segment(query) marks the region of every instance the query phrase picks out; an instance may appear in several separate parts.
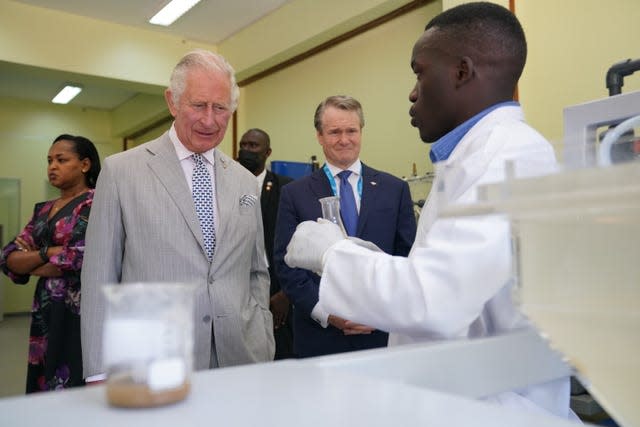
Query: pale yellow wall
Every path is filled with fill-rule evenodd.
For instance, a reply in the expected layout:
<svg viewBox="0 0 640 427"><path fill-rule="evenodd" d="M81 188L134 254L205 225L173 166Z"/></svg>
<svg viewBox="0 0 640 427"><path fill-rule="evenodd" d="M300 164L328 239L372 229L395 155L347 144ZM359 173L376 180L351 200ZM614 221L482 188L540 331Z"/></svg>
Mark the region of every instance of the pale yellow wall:
<svg viewBox="0 0 640 427"><path fill-rule="evenodd" d="M612 0L608 1L594 0L516 0L516 14L522 22L528 41L529 52L527 64L519 86L520 98L529 122L551 141L562 141L563 123L562 113L564 107L609 96L604 82L606 73L610 66L619 61L629 58L640 59L640 26L637 21L640 16L640 0ZM626 78L622 93L640 90L640 71Z"/></svg>
<svg viewBox="0 0 640 427"><path fill-rule="evenodd" d="M148 126L169 115L168 108L164 96L143 94L138 94L120 106L111 113L112 123L112 132L114 136L124 137L132 134L140 129Z"/></svg>
<svg viewBox="0 0 640 427"><path fill-rule="evenodd" d="M111 138L111 121L108 113L82 109L70 106L57 106L52 104L27 102L3 97L0 101L0 176L6 178L16 178L20 180L21 190L19 228L24 227L32 214L34 204L45 199L47 193L46 158L48 150L54 138L60 134L67 133L86 136L94 142L102 158L118 151L121 146L120 140ZM9 281L4 278L4 312L21 312L30 310L34 281L28 286L9 285ZM5 235L5 242L15 236Z"/></svg>
<svg viewBox="0 0 640 427"><path fill-rule="evenodd" d="M238 79L242 80L258 72L310 49L333 38L371 21L411 2L411 0L322 0L294 0L288 2L279 9L220 43L219 50L236 68Z"/></svg>
<svg viewBox="0 0 640 427"><path fill-rule="evenodd" d="M346 94L357 98L363 105L365 121L361 159L373 167L383 169L398 176L412 174L412 164L416 161L419 174L429 170L428 146L420 141L417 130L411 127L408 112L410 106L408 96L415 79L409 65L412 46L421 33L427 21L442 9L440 2L435 2L358 36L304 61L243 88L239 113L239 134L251 127L263 127L271 136L273 153L271 160L308 161L313 153L321 160L325 159L317 142L313 125L314 111L319 102L329 95Z"/></svg>
<svg viewBox="0 0 640 427"><path fill-rule="evenodd" d="M6 0L0 0L0 60L22 64L137 82L166 86L171 71L178 60L188 51L198 47L216 51L216 46L196 42L155 32L133 28Z"/></svg>
<svg viewBox="0 0 640 427"><path fill-rule="evenodd" d="M444 0L442 1L443 5L443 10L446 10L459 5L470 2L467 0ZM509 0L487 0L493 3L498 4L506 8L510 7L509 6Z"/></svg>

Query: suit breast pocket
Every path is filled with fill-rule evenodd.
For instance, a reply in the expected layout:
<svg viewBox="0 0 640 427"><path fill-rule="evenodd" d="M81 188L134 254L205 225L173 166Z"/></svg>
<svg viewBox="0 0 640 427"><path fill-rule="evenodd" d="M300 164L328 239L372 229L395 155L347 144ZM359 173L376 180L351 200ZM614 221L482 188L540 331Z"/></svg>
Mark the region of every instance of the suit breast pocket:
<svg viewBox="0 0 640 427"><path fill-rule="evenodd" d="M254 215L256 207L254 206L241 206L243 205L239 206L239 211L240 215L246 216L250 215Z"/></svg>
<svg viewBox="0 0 640 427"><path fill-rule="evenodd" d="M255 212L256 206L258 200L256 196L249 194L247 194L242 196L239 200L239 211L241 215L250 215Z"/></svg>

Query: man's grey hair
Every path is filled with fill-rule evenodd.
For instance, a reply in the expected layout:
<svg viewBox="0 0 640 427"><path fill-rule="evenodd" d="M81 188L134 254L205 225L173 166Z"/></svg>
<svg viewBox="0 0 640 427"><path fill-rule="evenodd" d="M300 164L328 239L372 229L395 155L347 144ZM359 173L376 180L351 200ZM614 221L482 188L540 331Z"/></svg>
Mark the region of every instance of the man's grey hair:
<svg viewBox="0 0 640 427"><path fill-rule="evenodd" d="M196 49L186 54L178 63L175 67L170 78L170 83L169 88L171 92L173 103L177 105L185 89L187 73L194 68L199 68L208 71L226 74L229 79L231 90L231 103L230 108L232 112L236 110L239 96L239 88L237 84L233 67L228 63L224 57L216 53L201 49Z"/></svg>

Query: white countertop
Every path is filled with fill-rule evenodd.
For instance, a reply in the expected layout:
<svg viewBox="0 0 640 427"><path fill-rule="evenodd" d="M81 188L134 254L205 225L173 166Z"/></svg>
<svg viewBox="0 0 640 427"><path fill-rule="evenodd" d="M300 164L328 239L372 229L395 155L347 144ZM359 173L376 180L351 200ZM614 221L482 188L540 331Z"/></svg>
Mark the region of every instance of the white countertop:
<svg viewBox="0 0 640 427"><path fill-rule="evenodd" d="M576 424L542 415L516 412L512 410L383 378L377 378L304 361L288 360L264 364L197 372L192 376L192 391L184 401L168 406L145 409L124 409L111 407L106 403L105 385L100 385L28 396L0 399L0 425L13 427L55 425L73 426L144 427L207 425L244 426L463 426L527 426L568 427Z"/></svg>

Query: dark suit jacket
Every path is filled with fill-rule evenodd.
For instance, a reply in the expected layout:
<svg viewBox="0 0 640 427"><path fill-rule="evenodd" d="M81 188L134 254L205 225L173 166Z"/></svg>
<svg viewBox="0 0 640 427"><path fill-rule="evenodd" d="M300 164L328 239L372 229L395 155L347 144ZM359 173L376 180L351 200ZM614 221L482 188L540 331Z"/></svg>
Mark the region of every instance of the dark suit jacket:
<svg viewBox="0 0 640 427"><path fill-rule="evenodd" d="M330 325L325 329L311 318L311 311L318 301L320 276L306 270L289 268L284 261L287 246L298 224L306 220L315 220L322 217L321 208L318 199L333 195L329 182L322 168L311 175L296 180L282 189L277 222L274 250L274 261L278 278L283 289L293 303L294 339L294 350L299 357L308 357L385 346L389 335L380 331L375 331L369 335L345 336L342 331ZM363 164L362 194L357 233L357 237L372 242L389 254L403 256L408 254L415 238L416 224L409 188L407 183L389 174L375 170Z"/></svg>
<svg viewBox="0 0 640 427"><path fill-rule="evenodd" d="M263 184L261 192L261 206L263 222L265 248L269 264L269 273L271 281L270 290L270 295L273 295L280 290L280 285L273 267L273 250L276 221L281 190L282 186L294 180L292 178L267 171Z"/></svg>
<svg viewBox="0 0 640 427"><path fill-rule="evenodd" d="M261 205L266 253L269 264L269 273L271 281L270 288L270 295L272 296L281 290L280 284L274 269L273 256L273 250L276 221L281 190L282 186L291 182L292 178L267 171L263 184L261 192ZM274 359L277 360L294 357L293 342L292 312L290 308L285 324L274 331L274 335L276 348Z"/></svg>

